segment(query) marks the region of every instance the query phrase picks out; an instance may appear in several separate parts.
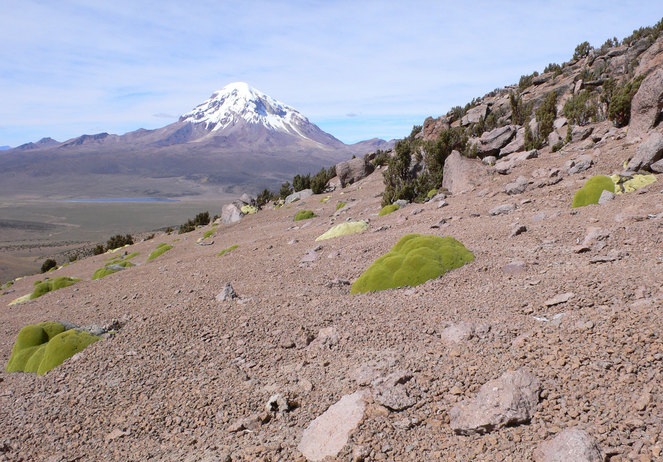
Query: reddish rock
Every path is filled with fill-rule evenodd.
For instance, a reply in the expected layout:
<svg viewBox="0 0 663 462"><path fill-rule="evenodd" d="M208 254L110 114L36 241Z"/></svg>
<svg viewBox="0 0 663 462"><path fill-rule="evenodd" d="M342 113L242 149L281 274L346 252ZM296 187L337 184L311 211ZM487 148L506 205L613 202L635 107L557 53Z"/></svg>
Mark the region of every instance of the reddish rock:
<svg viewBox="0 0 663 462"><path fill-rule="evenodd" d="M590 436L587 432L576 428L571 428L563 431L551 440L545 442L540 445L535 452L534 457L535 462L601 462L604 460L600 450L595 439Z"/></svg>
<svg viewBox="0 0 663 462"><path fill-rule="evenodd" d="M663 68L658 68L648 75L642 82L631 103L631 115L629 129L629 137L639 136L641 137L647 134L656 124L661 131L663 128L659 124L661 120L661 111L663 111Z"/></svg>

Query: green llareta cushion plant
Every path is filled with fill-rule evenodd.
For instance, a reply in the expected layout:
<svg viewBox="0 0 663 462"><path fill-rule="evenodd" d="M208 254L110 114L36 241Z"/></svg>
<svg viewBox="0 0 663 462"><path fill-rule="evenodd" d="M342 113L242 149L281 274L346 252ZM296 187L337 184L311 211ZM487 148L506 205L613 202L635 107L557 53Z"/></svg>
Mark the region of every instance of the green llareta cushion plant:
<svg viewBox="0 0 663 462"><path fill-rule="evenodd" d="M378 291L405 286L415 286L440 276L453 269L458 268L474 260L474 254L464 247L462 243L451 237L442 237L430 235L410 234L401 238L397 244L387 253L375 261L353 284L351 290L352 294L367 292Z"/></svg>
<svg viewBox="0 0 663 462"><path fill-rule="evenodd" d="M438 189L431 189L427 194L427 198L429 198L429 199L433 197L438 193Z"/></svg>
<svg viewBox="0 0 663 462"><path fill-rule="evenodd" d="M378 216L384 216L389 214L399 209L401 207L397 204L392 204L383 207L378 214Z"/></svg>
<svg viewBox="0 0 663 462"><path fill-rule="evenodd" d="M165 243L162 243L157 246L156 250L151 253L150 254L147 260L149 261L154 259L158 257L169 250L173 248L173 246Z"/></svg>
<svg viewBox="0 0 663 462"><path fill-rule="evenodd" d="M240 246L237 245L233 245L223 250L216 256L221 256L234 250Z"/></svg>
<svg viewBox="0 0 663 462"><path fill-rule="evenodd" d="M340 224L333 227L326 232L320 236L316 238L316 241L324 240L346 235L357 233L364 231L368 228L368 223L362 220L358 221L353 221Z"/></svg>
<svg viewBox="0 0 663 462"><path fill-rule="evenodd" d="M347 204L344 202L339 202L336 206L336 211L337 211L344 207Z"/></svg>
<svg viewBox="0 0 663 462"><path fill-rule="evenodd" d="M63 324L55 322L44 322L33 325L29 325L21 329L18 335L9 360L6 366L6 372L32 372L41 375L60 365L68 358L81 351L91 344L101 339L101 337L91 335L87 332L75 329L66 330Z"/></svg>
<svg viewBox="0 0 663 462"><path fill-rule="evenodd" d="M593 204L598 204L599 199L603 191L615 192L615 186L611 178L604 175L598 175L589 179L581 189L576 192L573 198L572 205L573 208L581 207Z"/></svg>
<svg viewBox="0 0 663 462"><path fill-rule="evenodd" d="M310 210L300 210L294 217L294 221L297 221L309 219L313 218L318 216L312 211Z"/></svg>
<svg viewBox="0 0 663 462"><path fill-rule="evenodd" d="M64 276L51 279L47 279L44 281L36 285L34 290L28 299L35 299L49 292L57 290L66 287L71 286L82 279L75 278L65 277Z"/></svg>
<svg viewBox="0 0 663 462"><path fill-rule="evenodd" d="M205 239L209 238L214 234L215 230L216 229L212 229L207 231L203 234L203 239Z"/></svg>

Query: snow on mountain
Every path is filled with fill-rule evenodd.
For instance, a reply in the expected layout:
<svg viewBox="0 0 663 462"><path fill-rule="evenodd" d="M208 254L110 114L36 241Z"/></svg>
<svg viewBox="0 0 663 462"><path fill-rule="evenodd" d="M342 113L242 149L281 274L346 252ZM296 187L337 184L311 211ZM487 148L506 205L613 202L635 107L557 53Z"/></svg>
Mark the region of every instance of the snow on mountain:
<svg viewBox="0 0 663 462"><path fill-rule="evenodd" d="M305 133L307 127L311 124L308 119L292 107L280 102L243 82L236 82L227 85L220 90L214 92L211 97L180 117L179 121L197 124L203 124L206 129L213 132L222 130L226 130L243 123L255 125L261 125L269 129L297 135L309 139Z"/></svg>

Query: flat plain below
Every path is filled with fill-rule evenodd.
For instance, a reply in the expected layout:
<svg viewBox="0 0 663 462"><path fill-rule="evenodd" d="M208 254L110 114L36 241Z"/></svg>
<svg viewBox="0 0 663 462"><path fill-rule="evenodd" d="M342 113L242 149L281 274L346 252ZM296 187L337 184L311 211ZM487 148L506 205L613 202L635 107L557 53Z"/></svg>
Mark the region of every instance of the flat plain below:
<svg viewBox="0 0 663 462"><path fill-rule="evenodd" d="M183 200L175 202L74 202L39 200L19 200L0 198L0 283L24 275L38 272L44 259L55 256L59 264L66 263L57 259L63 253L105 241L111 236L117 234L133 234L146 232L170 226L174 228L200 212L207 211L213 216L220 213L222 207L231 197L221 197L217 199L193 200Z"/></svg>

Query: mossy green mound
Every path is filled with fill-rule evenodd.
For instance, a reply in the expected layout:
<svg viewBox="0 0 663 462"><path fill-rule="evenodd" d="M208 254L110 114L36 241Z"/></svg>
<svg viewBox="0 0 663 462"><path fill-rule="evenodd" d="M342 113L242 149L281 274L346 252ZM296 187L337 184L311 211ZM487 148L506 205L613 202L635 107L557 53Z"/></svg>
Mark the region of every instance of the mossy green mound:
<svg viewBox="0 0 663 462"><path fill-rule="evenodd" d="M209 238L214 234L215 230L216 229L212 229L207 231L203 234L203 239L205 239Z"/></svg>
<svg viewBox="0 0 663 462"><path fill-rule="evenodd" d="M6 366L6 372L32 372L41 375L58 366L68 358L81 351L91 344L101 339L86 332L74 329L65 330L64 324L54 322L44 322L33 325L29 325L21 329L18 335L9 360Z"/></svg>
<svg viewBox="0 0 663 462"><path fill-rule="evenodd" d="M339 202L336 206L336 211L337 211L344 207L347 204L344 202Z"/></svg>
<svg viewBox="0 0 663 462"><path fill-rule="evenodd" d="M92 276L92 280L100 279L104 277L114 273L120 271L117 267L121 267L126 268L136 266L129 261L123 260L118 261L114 261L110 262L103 267L96 270ZM115 266L112 268L109 266Z"/></svg>
<svg viewBox="0 0 663 462"><path fill-rule="evenodd" d="M618 194L633 192L636 190L646 186L658 180L654 174L638 174L628 177L623 177L619 174L615 174L610 177L615 185L615 193Z"/></svg>
<svg viewBox="0 0 663 462"><path fill-rule="evenodd" d="M294 221L299 221L313 218L318 216L312 211L310 210L300 210L294 217Z"/></svg>
<svg viewBox="0 0 663 462"><path fill-rule="evenodd" d="M57 277L52 279L48 279L36 285L34 291L30 295L29 299L35 299L49 292L57 290L66 287L71 286L82 279L66 277L62 276L63 277Z"/></svg>
<svg viewBox="0 0 663 462"><path fill-rule="evenodd" d="M368 223L362 220L358 221L348 222L337 225L333 227L326 232L320 236L315 239L318 241L334 238L345 235L348 235L361 232L368 229Z"/></svg>
<svg viewBox="0 0 663 462"><path fill-rule="evenodd" d="M331 196L325 196L325 197L320 199L320 203L325 203L331 199Z"/></svg>
<svg viewBox="0 0 663 462"><path fill-rule="evenodd" d="M173 248L173 246L165 243L162 243L157 246L156 250L151 253L148 257L148 261L152 260L158 257L169 250Z"/></svg>
<svg viewBox="0 0 663 462"><path fill-rule="evenodd" d="M427 194L427 198L429 198L429 199L433 197L438 193L438 189L431 189Z"/></svg>
<svg viewBox="0 0 663 462"><path fill-rule="evenodd" d="M378 214L378 216L384 216L389 214L399 209L400 208L398 204L392 204L383 207Z"/></svg>
<svg viewBox="0 0 663 462"><path fill-rule="evenodd" d="M242 213L247 214L253 214L258 212L258 208L254 206L250 205L243 205L240 210L241 210Z"/></svg>
<svg viewBox="0 0 663 462"><path fill-rule="evenodd" d="M223 250L216 256L221 256L234 250L240 246L237 245L233 245Z"/></svg>
<svg viewBox="0 0 663 462"><path fill-rule="evenodd" d="M429 235L409 234L400 239L398 243L386 254L376 260L352 285L351 293L370 292L405 286L415 286L440 276L453 269L458 268L474 260L474 254L464 247L462 243L451 237L442 237Z"/></svg>
<svg viewBox="0 0 663 462"><path fill-rule="evenodd" d="M615 185L610 177L603 175L598 175L589 179L581 189L576 192L573 198L572 205L573 208L581 207L593 204L597 204L602 193L606 190L613 193L615 192Z"/></svg>

